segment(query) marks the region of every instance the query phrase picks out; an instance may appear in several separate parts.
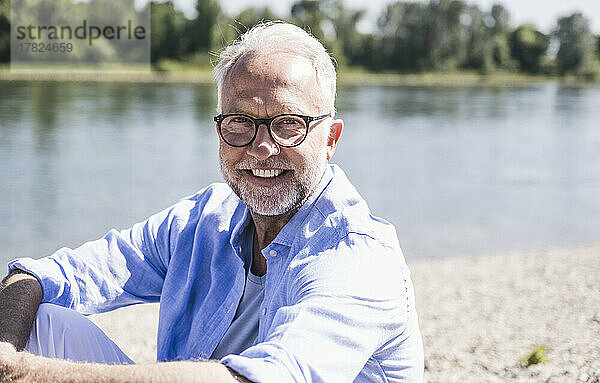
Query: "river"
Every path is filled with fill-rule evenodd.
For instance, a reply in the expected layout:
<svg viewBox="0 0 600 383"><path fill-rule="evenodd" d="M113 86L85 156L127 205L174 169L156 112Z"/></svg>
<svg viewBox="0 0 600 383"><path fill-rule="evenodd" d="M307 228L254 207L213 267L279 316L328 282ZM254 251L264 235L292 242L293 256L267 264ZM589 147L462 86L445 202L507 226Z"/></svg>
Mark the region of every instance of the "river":
<svg viewBox="0 0 600 383"><path fill-rule="evenodd" d="M338 89L337 116L345 120L345 129L332 162L341 166L375 213L394 223L407 260L443 256L472 255L549 247L600 243L600 87L568 87L552 82L518 87L418 87L348 86ZM217 137L212 120L216 102L214 87L197 85L51 82L0 82L0 262L19 256L41 257L63 246L74 247L87 240L100 237L111 228L125 228L213 182L221 182L217 152Z"/></svg>

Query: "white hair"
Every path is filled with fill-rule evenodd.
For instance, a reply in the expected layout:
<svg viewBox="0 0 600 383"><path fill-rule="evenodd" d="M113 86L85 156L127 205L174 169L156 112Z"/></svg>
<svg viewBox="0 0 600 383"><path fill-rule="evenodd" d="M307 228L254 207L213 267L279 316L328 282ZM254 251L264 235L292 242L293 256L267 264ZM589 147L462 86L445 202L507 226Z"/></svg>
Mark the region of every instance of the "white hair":
<svg viewBox="0 0 600 383"><path fill-rule="evenodd" d="M328 112L333 116L335 112L336 80L336 71L332 59L323 46L318 40L302 29L294 25L282 21L260 22L243 34L233 43L222 51L219 57L219 61L213 70L213 75L218 87L217 112L222 114L221 96L224 82L229 72L238 59L249 53L255 54L268 55L276 53L286 53L296 55L308 59L312 64L316 72L317 82L323 93L324 101L330 103Z"/></svg>

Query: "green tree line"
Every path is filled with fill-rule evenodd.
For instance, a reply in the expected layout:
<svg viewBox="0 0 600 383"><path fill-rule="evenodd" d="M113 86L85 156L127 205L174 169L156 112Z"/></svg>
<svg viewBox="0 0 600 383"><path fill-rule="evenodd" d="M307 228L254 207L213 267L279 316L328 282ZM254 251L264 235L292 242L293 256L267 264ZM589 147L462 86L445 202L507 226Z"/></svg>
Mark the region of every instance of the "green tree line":
<svg viewBox="0 0 600 383"><path fill-rule="evenodd" d="M345 6L342 0L297 0L291 7L287 20L308 30L322 41L336 59L339 66L360 68L372 71L404 72L476 70L486 73L497 70L544 74L595 76L600 74L600 37L592 33L589 20L579 12L559 18L552 32L545 34L529 23L512 27L509 10L499 3L487 11L461 0L433 0L429 2L397 1L386 6L381 12L374 30L370 33L361 33L357 27L366 15L365 9L352 9ZM189 19L170 2L151 2L151 57L154 64L165 60L178 61L203 61L208 65L207 52L215 54L258 21L284 19L267 8L248 8L235 15L226 15L217 0L196 0L196 17ZM9 0L0 0L0 61L7 62L10 57L10 17Z"/></svg>

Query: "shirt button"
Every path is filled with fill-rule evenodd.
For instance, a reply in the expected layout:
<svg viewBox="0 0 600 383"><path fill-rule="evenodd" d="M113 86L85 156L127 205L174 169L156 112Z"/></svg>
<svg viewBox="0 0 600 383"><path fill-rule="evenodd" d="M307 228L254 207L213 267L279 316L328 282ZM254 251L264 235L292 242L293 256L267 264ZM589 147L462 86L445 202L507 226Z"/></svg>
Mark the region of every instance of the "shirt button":
<svg viewBox="0 0 600 383"><path fill-rule="evenodd" d="M270 250L269 254L274 257L277 256L277 251L275 250Z"/></svg>
<svg viewBox="0 0 600 383"><path fill-rule="evenodd" d="M263 308L262 310L262 314L263 316L266 315L266 308Z"/></svg>

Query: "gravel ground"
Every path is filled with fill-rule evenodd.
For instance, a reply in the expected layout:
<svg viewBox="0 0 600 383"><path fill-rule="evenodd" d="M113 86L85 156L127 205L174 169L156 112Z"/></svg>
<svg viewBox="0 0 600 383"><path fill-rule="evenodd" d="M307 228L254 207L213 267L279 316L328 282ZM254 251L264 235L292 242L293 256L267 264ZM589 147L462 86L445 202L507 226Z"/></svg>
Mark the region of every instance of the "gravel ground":
<svg viewBox="0 0 600 383"><path fill-rule="evenodd" d="M486 256L422 260L410 264L417 297L417 304L425 350L425 382L575 382L600 383L600 246L594 246ZM138 362L155 361L158 305L144 305L130 307L90 317L131 357ZM545 347L548 362L528 366L522 361L536 345Z"/></svg>

